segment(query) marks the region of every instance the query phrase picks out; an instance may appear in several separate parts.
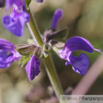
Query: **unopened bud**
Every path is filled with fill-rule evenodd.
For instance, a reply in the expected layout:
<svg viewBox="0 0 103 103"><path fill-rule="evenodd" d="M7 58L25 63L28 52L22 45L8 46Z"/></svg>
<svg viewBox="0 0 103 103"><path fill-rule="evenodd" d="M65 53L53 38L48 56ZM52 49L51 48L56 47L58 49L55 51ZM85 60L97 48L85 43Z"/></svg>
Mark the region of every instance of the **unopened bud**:
<svg viewBox="0 0 103 103"><path fill-rule="evenodd" d="M59 20L63 17L63 13L62 9L57 9L54 14L52 21L52 25L51 28L55 30L57 29L57 25Z"/></svg>

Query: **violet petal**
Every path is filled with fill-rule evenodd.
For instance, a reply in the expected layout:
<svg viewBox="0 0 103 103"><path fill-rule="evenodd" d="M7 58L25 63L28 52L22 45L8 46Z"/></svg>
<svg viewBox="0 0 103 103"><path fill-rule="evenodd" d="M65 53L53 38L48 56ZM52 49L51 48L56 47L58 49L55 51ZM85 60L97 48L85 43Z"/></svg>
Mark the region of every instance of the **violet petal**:
<svg viewBox="0 0 103 103"><path fill-rule="evenodd" d="M40 68L40 60L39 60L34 56L33 55L27 64L25 70L26 68L26 72L28 77L31 82L35 77L36 76L40 73L39 66Z"/></svg>
<svg viewBox="0 0 103 103"><path fill-rule="evenodd" d="M82 50L90 53L94 52L92 51L95 50L99 52L102 52L98 49L95 49L89 41L81 37L75 36L76 37L71 37L66 43L64 49L66 47L72 52L78 50Z"/></svg>
<svg viewBox="0 0 103 103"><path fill-rule="evenodd" d="M70 61L72 65L73 70L78 73L82 75L85 75L89 67L90 63L89 59L87 55L83 53L82 53L78 56L80 57L73 56L71 53L70 60Z"/></svg>
<svg viewBox="0 0 103 103"><path fill-rule="evenodd" d="M14 63L14 60L19 60L21 56L15 49L15 45L8 41L4 39L0 39L0 68L8 68L13 61Z"/></svg>
<svg viewBox="0 0 103 103"><path fill-rule="evenodd" d="M66 47L64 48L63 49L58 51L60 57L64 60L71 61L69 60L69 56L70 56L72 52Z"/></svg>
<svg viewBox="0 0 103 103"><path fill-rule="evenodd" d="M0 63L0 69L3 68L9 68L10 67L10 63L8 64L6 64Z"/></svg>
<svg viewBox="0 0 103 103"><path fill-rule="evenodd" d="M14 49L15 45L8 41L4 39L0 39L0 51L1 49L9 52L14 52L15 50Z"/></svg>
<svg viewBox="0 0 103 103"><path fill-rule="evenodd" d="M6 63L4 64L12 63L14 61L13 54L11 53L9 53L6 51L1 50L0 53L0 63Z"/></svg>
<svg viewBox="0 0 103 103"><path fill-rule="evenodd" d="M16 36L20 37L21 36L23 35L23 31L24 29L25 23L29 22L30 18L30 15L26 12L25 7L26 9L25 4L25 0L6 0L6 2L7 12L11 7L13 4L13 10L11 14L10 15L10 16L7 15L3 17L2 22L5 28L9 31Z"/></svg>
<svg viewBox="0 0 103 103"><path fill-rule="evenodd" d="M63 13L62 9L57 9L54 14L52 21L52 27L51 28L56 30L57 28L58 21L63 17Z"/></svg>
<svg viewBox="0 0 103 103"><path fill-rule="evenodd" d="M9 31L16 36L22 36L23 34L23 32L25 21L24 22L25 18L22 18L22 16L15 17L15 20L14 20L9 16L4 16L2 20L4 27Z"/></svg>

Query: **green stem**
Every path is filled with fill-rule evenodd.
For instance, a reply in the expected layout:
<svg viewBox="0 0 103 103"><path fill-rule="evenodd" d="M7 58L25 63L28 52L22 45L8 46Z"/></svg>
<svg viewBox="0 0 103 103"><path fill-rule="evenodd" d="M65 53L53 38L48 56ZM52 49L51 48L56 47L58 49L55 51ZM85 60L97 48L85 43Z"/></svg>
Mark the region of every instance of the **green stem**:
<svg viewBox="0 0 103 103"><path fill-rule="evenodd" d="M44 59L44 62L46 69L47 72L52 85L53 85L54 90L59 100L60 100L60 95L63 95L64 94L62 89L61 86L61 85L58 78L54 65L50 54L48 57Z"/></svg>
<svg viewBox="0 0 103 103"><path fill-rule="evenodd" d="M42 48L43 42L41 38L40 33L36 24L36 22L34 18L30 9L31 8L27 9L27 11L30 15L30 20L29 25L33 33L35 38L37 41L40 47L41 46Z"/></svg>
<svg viewBox="0 0 103 103"><path fill-rule="evenodd" d="M51 56L49 55L48 57L43 59L44 63L44 64L46 68L47 73L52 85L55 92L58 98L59 101L60 99L60 95L63 95L63 91L60 83L55 69ZM40 33L37 27L36 23L30 10L30 7L27 11L30 15L30 20L29 25L34 35L34 36L36 39L40 47L41 46L42 47L43 46L43 42L41 38Z"/></svg>

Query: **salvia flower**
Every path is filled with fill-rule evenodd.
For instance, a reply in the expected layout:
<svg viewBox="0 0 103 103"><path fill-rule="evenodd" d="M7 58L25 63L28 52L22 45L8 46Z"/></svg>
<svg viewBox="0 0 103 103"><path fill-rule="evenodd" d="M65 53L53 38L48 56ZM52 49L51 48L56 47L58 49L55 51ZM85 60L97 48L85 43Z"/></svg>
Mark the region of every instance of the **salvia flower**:
<svg viewBox="0 0 103 103"><path fill-rule="evenodd" d="M20 55L15 49L15 45L8 41L4 39L0 39L0 68L8 68L13 61L14 63L14 60L19 60L20 59Z"/></svg>
<svg viewBox="0 0 103 103"><path fill-rule="evenodd" d="M95 49L88 40L85 39L81 37L75 36L76 37L71 37L66 43L62 42L65 37L64 37L68 30L67 29L63 29L65 30L62 30L58 32L56 32L53 34L48 35L48 41L50 42L51 39L51 43L52 47L54 50L62 59L68 61L64 64L67 65L71 64L74 71L82 75L85 75L89 67L90 63L88 56L84 53L82 53L78 56L80 57L77 57L73 55L72 56L72 52L79 50L81 50L91 53L93 53L94 49L95 50L102 53L99 49ZM57 9L54 14L52 21L52 28L50 28L56 30L58 22L62 17L63 15L63 13L61 9ZM62 46L60 45L63 44Z"/></svg>
<svg viewBox="0 0 103 103"><path fill-rule="evenodd" d="M72 53L73 52L78 50L82 50L90 53L93 53L94 49L95 50L99 52L102 52L98 49L95 49L90 43L90 42L85 39L81 37L75 36L76 37L72 37L66 42L64 48L59 51L58 51L61 58L69 62L64 63L66 64L64 65L72 64L72 67L74 71L82 75L85 75L89 67L89 65L90 63L88 58L86 54L82 53L78 56L80 57L73 56Z"/></svg>
<svg viewBox="0 0 103 103"><path fill-rule="evenodd" d="M31 82L35 77L36 76L40 73L40 69L39 71L40 65L40 60L36 57L34 56L33 55L27 64L25 69L28 77Z"/></svg>
<svg viewBox="0 0 103 103"><path fill-rule="evenodd" d="M51 28L55 30L56 30L57 26L57 25L59 21L63 16L63 12L62 9L57 9L54 14L53 17L52 21L52 25Z"/></svg>
<svg viewBox="0 0 103 103"><path fill-rule="evenodd" d="M13 10L11 14L9 15L4 16L2 20L2 22L5 28L9 31L16 36L20 37L21 36L23 35L23 31L25 24L25 23L29 22L30 18L29 14L26 12L25 4L25 0L6 0L6 11L8 11L11 7L12 6L13 6Z"/></svg>

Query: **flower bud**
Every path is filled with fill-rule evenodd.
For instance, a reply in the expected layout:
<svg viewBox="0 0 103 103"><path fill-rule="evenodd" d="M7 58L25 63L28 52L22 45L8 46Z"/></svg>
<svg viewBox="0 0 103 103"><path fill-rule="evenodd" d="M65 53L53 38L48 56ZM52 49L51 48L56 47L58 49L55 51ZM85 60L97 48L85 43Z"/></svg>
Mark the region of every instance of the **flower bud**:
<svg viewBox="0 0 103 103"><path fill-rule="evenodd" d="M51 28L55 30L57 29L57 25L59 20L63 17L63 13L62 9L57 9L54 14L52 21L52 27Z"/></svg>

